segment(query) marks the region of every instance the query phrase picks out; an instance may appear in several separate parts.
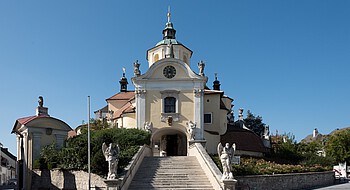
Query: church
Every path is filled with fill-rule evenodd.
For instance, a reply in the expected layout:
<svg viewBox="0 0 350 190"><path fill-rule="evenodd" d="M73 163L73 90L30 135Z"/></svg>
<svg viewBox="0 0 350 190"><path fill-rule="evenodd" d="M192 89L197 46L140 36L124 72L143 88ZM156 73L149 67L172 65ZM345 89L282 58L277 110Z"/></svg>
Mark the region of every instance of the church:
<svg viewBox="0 0 350 190"><path fill-rule="evenodd" d="M176 31L171 20L170 12L168 12L166 25L163 31L163 39L147 51L148 70L142 74L139 69L140 64L137 60L133 65L134 69L134 75L131 80L135 90L129 91L127 87L129 83L125 75L125 69L120 82L120 92L106 99L107 105L103 108L94 112L97 119L104 119L108 121L113 128L135 128L148 131L152 134L151 139L151 146L154 156L176 156L187 155L188 148L191 142L200 142L204 144L208 153L217 154L217 145L221 140L221 136L226 134L229 124L233 122L233 110L231 112L233 99L226 95L220 88L220 84L216 74L211 90L207 85L208 78L205 74L205 63L201 61L196 64L191 63L192 51L176 39ZM250 133L246 136L256 136L255 139L259 137L252 132L244 129L244 133ZM261 140L259 146L263 146ZM237 149L240 149L238 144Z"/></svg>

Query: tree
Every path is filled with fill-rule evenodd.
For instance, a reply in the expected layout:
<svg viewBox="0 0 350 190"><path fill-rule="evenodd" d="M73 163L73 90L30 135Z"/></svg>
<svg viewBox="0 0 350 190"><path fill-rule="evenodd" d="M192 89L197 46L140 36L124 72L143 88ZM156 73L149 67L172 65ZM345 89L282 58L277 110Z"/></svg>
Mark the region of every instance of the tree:
<svg viewBox="0 0 350 190"><path fill-rule="evenodd" d="M325 146L326 151L326 155L333 157L337 162L349 162L350 160L350 129L346 129L344 130L340 130L330 136L326 144L326 148Z"/></svg>
<svg viewBox="0 0 350 190"><path fill-rule="evenodd" d="M102 176L108 174L108 166L103 155L101 147L104 142L107 144L112 143L118 143L121 149L118 166L119 171L126 167L131 159L142 145L146 144L150 144L150 140L151 134L145 131L134 129L121 129L110 128L106 129L96 130L91 131L91 171ZM36 161L35 166L36 168L49 169L57 167L62 169L79 170L87 170L88 157L87 152L88 147L87 142L87 133L82 133L82 134L70 139L66 140L63 149L57 149L55 144L49 145L42 150L40 159Z"/></svg>
<svg viewBox="0 0 350 190"><path fill-rule="evenodd" d="M261 116L255 116L249 109L247 112L247 116L244 120L246 126L259 136L262 136L265 128L266 126L266 124L262 122L263 120Z"/></svg>

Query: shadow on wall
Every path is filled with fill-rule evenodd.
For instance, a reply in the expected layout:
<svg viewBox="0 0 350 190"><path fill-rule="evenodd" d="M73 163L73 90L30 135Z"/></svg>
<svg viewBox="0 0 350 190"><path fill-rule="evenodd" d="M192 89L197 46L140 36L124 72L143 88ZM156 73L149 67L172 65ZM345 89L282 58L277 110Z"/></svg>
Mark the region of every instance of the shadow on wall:
<svg viewBox="0 0 350 190"><path fill-rule="evenodd" d="M45 190L62 190L60 189L69 190L75 190L77 189L76 184L75 175L68 171L66 171L58 172L62 175L57 175L58 173L57 172L53 172L49 170L36 170L32 172L32 189ZM53 181L56 181L57 184L54 184ZM60 181L64 182L60 184L59 181ZM64 186L62 187L57 187L59 186Z"/></svg>

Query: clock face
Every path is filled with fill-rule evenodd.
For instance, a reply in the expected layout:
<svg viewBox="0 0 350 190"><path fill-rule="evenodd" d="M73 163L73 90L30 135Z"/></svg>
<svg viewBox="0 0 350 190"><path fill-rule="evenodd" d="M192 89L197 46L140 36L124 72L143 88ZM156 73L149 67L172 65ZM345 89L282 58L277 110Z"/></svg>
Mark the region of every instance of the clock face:
<svg viewBox="0 0 350 190"><path fill-rule="evenodd" d="M168 78L169 78L169 79L174 77L176 74L176 69L172 66L166 66L163 70L163 75Z"/></svg>

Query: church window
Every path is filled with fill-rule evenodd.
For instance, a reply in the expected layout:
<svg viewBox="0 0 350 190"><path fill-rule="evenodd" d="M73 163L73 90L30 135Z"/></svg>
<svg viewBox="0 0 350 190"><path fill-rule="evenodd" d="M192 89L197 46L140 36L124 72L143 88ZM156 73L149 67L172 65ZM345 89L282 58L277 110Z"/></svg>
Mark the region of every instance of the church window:
<svg viewBox="0 0 350 190"><path fill-rule="evenodd" d="M154 56L154 62L157 62L159 60L159 56L160 55L156 54Z"/></svg>
<svg viewBox="0 0 350 190"><path fill-rule="evenodd" d="M172 97L166 97L164 100L164 113L176 113L176 98Z"/></svg>
<svg viewBox="0 0 350 190"><path fill-rule="evenodd" d="M211 124L212 122L212 113L205 113L204 116L204 123L207 124Z"/></svg>
<svg viewBox="0 0 350 190"><path fill-rule="evenodd" d="M162 100L162 106L161 110L162 110L161 116L161 120L162 122L166 122L167 120L167 118L172 117L173 121L175 122L179 121L179 119L180 113L178 113L180 109L179 100L179 95L180 91L172 90L167 90L163 91L160 91Z"/></svg>

